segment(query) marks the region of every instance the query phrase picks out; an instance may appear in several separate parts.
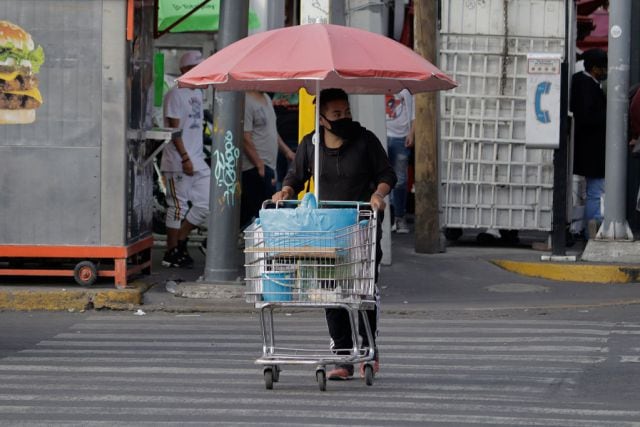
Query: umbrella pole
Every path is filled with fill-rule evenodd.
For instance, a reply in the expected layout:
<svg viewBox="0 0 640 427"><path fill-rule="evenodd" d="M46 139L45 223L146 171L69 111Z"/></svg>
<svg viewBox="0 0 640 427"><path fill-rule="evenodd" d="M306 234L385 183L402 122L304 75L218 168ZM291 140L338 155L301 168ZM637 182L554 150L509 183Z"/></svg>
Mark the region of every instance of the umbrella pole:
<svg viewBox="0 0 640 427"><path fill-rule="evenodd" d="M316 84L315 113L315 130L313 138L314 148L314 194L316 199L319 203L319 189L320 185L319 181L320 173L320 147L319 143L320 139L319 128L319 120L320 98L320 81L316 79Z"/></svg>

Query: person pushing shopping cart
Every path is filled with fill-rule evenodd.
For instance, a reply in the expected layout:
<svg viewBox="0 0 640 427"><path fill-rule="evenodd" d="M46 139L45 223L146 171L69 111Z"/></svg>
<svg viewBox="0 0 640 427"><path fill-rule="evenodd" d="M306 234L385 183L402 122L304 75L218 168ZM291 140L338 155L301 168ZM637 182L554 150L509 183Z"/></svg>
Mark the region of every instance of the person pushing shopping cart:
<svg viewBox="0 0 640 427"><path fill-rule="evenodd" d="M382 214L385 207L385 198L396 184L397 178L382 144L373 133L352 120L348 96L342 89L324 89L320 94L319 171L318 195L320 200L335 201L368 202L372 211L377 213L375 236L375 284L378 278L378 269L382 254L380 246ZM272 196L274 202L296 198L297 194L304 189L304 185L314 174L314 146L312 140L313 134L304 137L296 153L295 160L283 181L283 189ZM326 308L326 318L335 353L341 355L349 354L354 346L352 329L348 311L341 308ZM376 309L366 311L367 319L373 334L373 342L369 342L362 315L359 316L359 331L362 338L362 347L370 347L373 351L373 361L370 365L374 374L379 370L379 358L375 341L378 311L376 303ZM329 380L346 380L354 375L354 365L349 363L338 363L326 375ZM363 362L360 366L360 375L364 376L368 364Z"/></svg>

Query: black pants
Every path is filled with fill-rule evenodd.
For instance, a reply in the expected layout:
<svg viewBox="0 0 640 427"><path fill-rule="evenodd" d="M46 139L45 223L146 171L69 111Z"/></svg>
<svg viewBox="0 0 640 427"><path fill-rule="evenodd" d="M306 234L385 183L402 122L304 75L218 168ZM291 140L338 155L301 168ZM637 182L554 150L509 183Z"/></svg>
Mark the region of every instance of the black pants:
<svg viewBox="0 0 640 427"><path fill-rule="evenodd" d="M349 349L353 347L353 343L351 327L348 313L345 309L326 309L325 312L330 336L333 340L336 349ZM375 338L375 334L377 326L377 309L365 311L370 325L374 340L370 345L363 322L362 313L358 316L359 327L359 332L362 339L362 347L369 347L376 348ZM382 235L382 224L384 216L382 212L378 212L378 216L376 240L375 284L378 283L379 265L383 254L380 243ZM349 354L349 350L341 350L337 354Z"/></svg>
<svg viewBox="0 0 640 427"><path fill-rule="evenodd" d="M257 168L250 169L242 173L241 211L240 222L241 229L248 226L254 217L258 217L260 208L265 200L270 199L275 192L275 187L272 182L275 175L274 170L265 165L265 176L261 177L258 172Z"/></svg>
<svg viewBox="0 0 640 427"><path fill-rule="evenodd" d="M348 312L343 309L326 309L325 312L330 335L332 337L335 349L344 349L336 351L339 354L349 354L353 344L352 334ZM366 315L370 325L374 340L372 347L375 347L375 334L377 322L377 309L366 311ZM368 339L363 322L363 315L361 311L358 316L359 328L359 332L362 339L362 347L369 347Z"/></svg>

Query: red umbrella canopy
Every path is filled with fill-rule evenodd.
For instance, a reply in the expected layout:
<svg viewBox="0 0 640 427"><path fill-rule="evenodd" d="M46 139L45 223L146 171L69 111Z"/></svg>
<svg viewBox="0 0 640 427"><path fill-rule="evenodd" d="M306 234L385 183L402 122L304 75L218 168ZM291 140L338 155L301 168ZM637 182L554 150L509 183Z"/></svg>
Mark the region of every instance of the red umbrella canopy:
<svg viewBox="0 0 640 427"><path fill-rule="evenodd" d="M217 90L253 90L269 92L293 92L303 87L310 93L315 93L317 83L319 88L341 88L350 93L389 94L396 93L405 88L412 93L445 90L457 87L456 82L428 61L407 47L389 38L360 29L328 24L309 24L278 29L256 34L237 41L216 53L178 79L179 85L202 87L214 85Z"/></svg>

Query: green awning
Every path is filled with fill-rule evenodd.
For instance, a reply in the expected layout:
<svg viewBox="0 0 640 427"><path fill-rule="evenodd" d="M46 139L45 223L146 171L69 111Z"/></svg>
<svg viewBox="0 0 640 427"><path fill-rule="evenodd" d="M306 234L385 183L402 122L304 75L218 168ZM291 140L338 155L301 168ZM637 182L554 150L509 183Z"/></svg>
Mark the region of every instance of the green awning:
<svg viewBox="0 0 640 427"><path fill-rule="evenodd" d="M185 20L169 31L173 33L180 32L204 32L217 31L219 27L220 9L220 0L211 0ZM162 31L201 4L203 0L158 0L158 31ZM255 29L260 27L260 21L255 12L249 11L249 29Z"/></svg>

